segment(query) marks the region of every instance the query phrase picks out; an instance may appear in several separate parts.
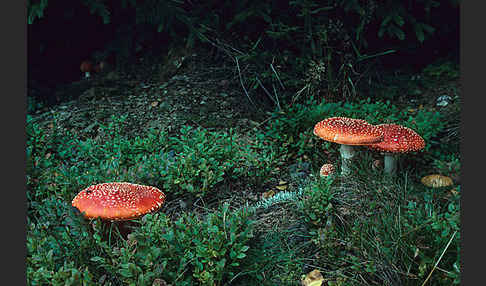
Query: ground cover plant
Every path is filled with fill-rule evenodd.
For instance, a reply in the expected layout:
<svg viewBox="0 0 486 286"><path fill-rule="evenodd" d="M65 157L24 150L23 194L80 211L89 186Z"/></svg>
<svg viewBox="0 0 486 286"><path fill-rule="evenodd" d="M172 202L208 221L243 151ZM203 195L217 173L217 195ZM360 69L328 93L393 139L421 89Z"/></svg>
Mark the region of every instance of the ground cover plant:
<svg viewBox="0 0 486 286"><path fill-rule="evenodd" d="M411 112L387 101L360 100L354 103L329 102L310 99L307 103L293 105L283 111L271 113L266 124L247 130L211 130L201 127L184 126L177 132L154 128L135 136L124 128L127 119L125 115L111 116L84 134L63 127L54 111L43 122L28 114L27 121L27 179L28 185L27 278L29 284L66 284L147 285L166 282L175 285L221 285L229 283L236 285L298 283L302 275L313 269L320 269L328 285L397 284L414 285L427 279L429 284L459 283L460 185L437 190L420 185L420 176L437 172L457 178L460 168L458 150L452 145L444 146L439 135L445 128L444 114L430 107ZM323 162L338 162L338 148L312 135L313 124L320 119L333 116L346 116L365 119L372 123L397 122L417 130L428 143L423 152L404 156L398 178L385 177L380 170L371 168L373 161L381 156L363 147L359 152L361 159L354 167L353 180L343 180L338 176L320 178L317 173ZM78 191L90 185L109 181L127 181L158 186L168 195L168 201L159 213L145 216L130 227L129 237L123 236L99 220L86 221L69 203ZM298 163L310 165L307 175L296 180L291 165ZM285 188L275 188L275 195L263 199L263 194L280 180L289 183Z"/></svg>

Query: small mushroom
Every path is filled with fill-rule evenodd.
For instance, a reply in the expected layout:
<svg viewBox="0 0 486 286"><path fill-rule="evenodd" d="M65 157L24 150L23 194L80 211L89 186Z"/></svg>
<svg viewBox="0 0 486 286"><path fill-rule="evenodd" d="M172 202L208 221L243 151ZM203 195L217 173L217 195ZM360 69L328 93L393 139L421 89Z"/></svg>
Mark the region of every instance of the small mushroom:
<svg viewBox="0 0 486 286"><path fill-rule="evenodd" d="M383 168L383 164L382 160L376 159L374 160L373 160L371 165L372 169L372 170L377 171L382 169Z"/></svg>
<svg viewBox="0 0 486 286"><path fill-rule="evenodd" d="M443 175L437 174L431 174L433 175L428 175L421 178L421 181L425 186L435 188L443 187L447 187L453 185L453 182L451 178Z"/></svg>
<svg viewBox="0 0 486 286"><path fill-rule="evenodd" d="M381 124L376 126L382 131L384 136L383 141L369 145L369 148L384 152L384 173L389 174L394 174L396 171L396 159L395 154L400 153L406 153L414 151L419 151L425 147L425 140L413 130L409 128L396 124Z"/></svg>
<svg viewBox="0 0 486 286"><path fill-rule="evenodd" d="M95 71L93 72L99 73L103 71L104 69L105 71L106 66L106 62L102 61L100 62L94 66L93 70Z"/></svg>
<svg viewBox="0 0 486 286"><path fill-rule="evenodd" d="M379 142L383 140L383 134L381 130L375 126L361 119L355 119L343 117L331 117L317 123L314 128L314 134L327 141L341 144L340 153L342 160L342 175L348 175L350 172L350 160L354 157L355 153L353 145L366 145Z"/></svg>
<svg viewBox="0 0 486 286"><path fill-rule="evenodd" d="M320 176L323 177L327 177L333 174L335 170L334 165L329 163L325 163L327 164L323 164L320 170Z"/></svg>
<svg viewBox="0 0 486 286"><path fill-rule="evenodd" d="M81 73L82 72L83 72L85 76L85 78L89 78L90 77L90 73L92 70L93 69L92 64L90 61L83 61L80 66Z"/></svg>
<svg viewBox="0 0 486 286"><path fill-rule="evenodd" d="M160 190L151 186L147 186L124 182L113 182L111 183L104 183L90 186L78 193L76 197L72 200L72 206L77 208L87 218L98 218L109 220L129 220L137 218L151 212L159 209L165 201L165 194Z"/></svg>

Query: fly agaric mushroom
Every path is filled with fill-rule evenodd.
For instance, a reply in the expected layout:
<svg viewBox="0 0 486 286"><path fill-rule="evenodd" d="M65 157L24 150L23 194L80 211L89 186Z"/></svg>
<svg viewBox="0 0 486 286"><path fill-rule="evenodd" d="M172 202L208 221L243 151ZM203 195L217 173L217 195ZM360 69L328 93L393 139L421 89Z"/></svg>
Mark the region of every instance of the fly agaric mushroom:
<svg viewBox="0 0 486 286"><path fill-rule="evenodd" d="M320 170L320 176L323 177L327 177L333 174L335 170L334 165L329 163L325 164L323 164Z"/></svg>
<svg viewBox="0 0 486 286"><path fill-rule="evenodd" d="M437 174L431 174L433 175L428 175L421 178L421 181L425 186L434 188L445 187L453 185L453 182L451 178L443 175Z"/></svg>
<svg viewBox="0 0 486 286"><path fill-rule="evenodd" d="M90 186L80 192L72 201L72 206L77 208L80 212L84 213L86 218L98 218L112 220L129 220L137 218L160 208L165 200L165 194L160 190L154 187L135 184L124 182L114 182L112 183L104 183Z"/></svg>
<svg viewBox="0 0 486 286"><path fill-rule="evenodd" d="M81 72L83 72L85 76L85 78L89 78L90 77L90 73L92 70L92 63L89 61L83 61L81 64L80 68Z"/></svg>
<svg viewBox="0 0 486 286"><path fill-rule="evenodd" d="M381 124L376 126L382 131L384 136L383 141L369 145L369 148L384 152L384 172L388 174L393 174L396 170L396 162L395 153L404 153L422 150L425 146L425 142L423 138L410 128L395 124Z"/></svg>
<svg viewBox="0 0 486 286"><path fill-rule="evenodd" d="M353 145L366 145L379 142L383 139L382 131L375 126L361 119L355 119L343 117L331 117L317 123L314 128L314 134L327 141L341 144L340 153L342 160L342 175L348 175L350 172L350 160L354 157L355 153Z"/></svg>

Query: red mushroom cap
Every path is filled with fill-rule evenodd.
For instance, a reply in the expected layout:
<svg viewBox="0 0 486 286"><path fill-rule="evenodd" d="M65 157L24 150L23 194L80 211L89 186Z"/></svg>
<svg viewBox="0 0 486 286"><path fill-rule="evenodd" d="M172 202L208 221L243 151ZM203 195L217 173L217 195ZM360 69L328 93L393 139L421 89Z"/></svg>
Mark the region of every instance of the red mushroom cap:
<svg viewBox="0 0 486 286"><path fill-rule="evenodd" d="M99 217L103 219L116 220L128 220L137 218L145 214L156 210L160 208L165 200L165 194L160 190L154 187L135 184L124 182L114 182L112 183L104 183L90 186L80 192L72 201L72 206L76 207L79 211L85 213L85 218L95 218Z"/></svg>
<svg viewBox="0 0 486 286"><path fill-rule="evenodd" d="M92 69L92 63L88 61L84 61L81 63L80 70L83 72L90 72Z"/></svg>
<svg viewBox="0 0 486 286"><path fill-rule="evenodd" d="M376 126L383 131L384 136L383 141L374 144L370 144L369 147L373 149L385 152L400 153L415 151L419 151L425 147L425 142L423 138L411 129L400 125L394 124L381 124Z"/></svg>
<svg viewBox="0 0 486 286"><path fill-rule="evenodd" d="M333 142L346 145L366 145L372 143L380 142L383 138L383 135L380 129L362 119L355 119L343 117L331 117L317 123L314 128L314 134L327 141Z"/></svg>
<svg viewBox="0 0 486 286"><path fill-rule="evenodd" d="M323 164L323 165L320 170L320 176L322 177L326 177L334 173L335 169L333 164L329 164L329 163L327 164Z"/></svg>

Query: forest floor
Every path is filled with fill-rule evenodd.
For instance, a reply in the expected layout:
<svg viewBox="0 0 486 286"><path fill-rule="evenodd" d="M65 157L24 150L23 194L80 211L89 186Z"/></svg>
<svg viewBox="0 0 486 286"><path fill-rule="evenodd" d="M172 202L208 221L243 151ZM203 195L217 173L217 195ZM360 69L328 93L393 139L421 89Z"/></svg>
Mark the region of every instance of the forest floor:
<svg viewBox="0 0 486 286"><path fill-rule="evenodd" d="M196 53L183 58L177 65L164 64L158 59L139 59L130 71L108 70L86 79L80 76L80 80L63 86L55 91L58 104L37 109L32 115L35 121L41 126L52 124L52 116L56 115L58 128L68 130L80 138L97 137L100 124L106 124L112 115L127 115L123 130L128 130L127 137L143 136L148 129L165 129L171 134L177 134L182 126L187 125L205 128L209 130L223 130L231 128L242 137L250 137L254 129L263 128L270 118L269 108L262 106L256 108L251 105L239 81L239 75L234 65L221 65L217 63L209 63ZM389 91L399 95L392 97L393 103L407 110L412 114L420 109L436 110L446 114L456 114L460 108L461 82L457 79L431 84L430 86L403 84L393 90L385 88L376 92L382 95ZM290 172L276 172L270 183L258 190L234 189L235 193L243 194L238 198L225 198L234 201L238 201L240 205L257 203L271 190L277 191L295 189L296 185L279 186L292 180ZM272 208L258 217L260 227L268 230L283 229L285 233L289 233L302 226L297 217L293 216L292 211L285 208ZM166 207L172 213L185 210L178 200L166 202ZM413 81L410 75L399 75L394 80L399 82ZM211 201L199 210L215 205L217 201ZM202 202L193 202L195 210ZM288 170L290 166L283 166L282 170ZM308 271L313 268L310 260ZM461 179L457 175L456 182ZM298 240L303 238L293 237ZM242 188L246 186L234 186Z"/></svg>

